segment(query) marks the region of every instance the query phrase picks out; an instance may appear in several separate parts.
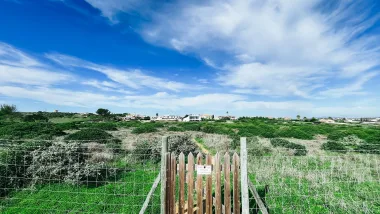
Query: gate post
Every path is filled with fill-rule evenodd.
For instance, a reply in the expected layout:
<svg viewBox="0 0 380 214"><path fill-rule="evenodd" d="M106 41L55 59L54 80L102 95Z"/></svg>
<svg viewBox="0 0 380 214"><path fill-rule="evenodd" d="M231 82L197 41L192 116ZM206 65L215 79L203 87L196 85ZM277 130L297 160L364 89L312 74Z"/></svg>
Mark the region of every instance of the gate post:
<svg viewBox="0 0 380 214"><path fill-rule="evenodd" d="M242 137L241 140L240 150L241 164L241 184L242 204L242 214L249 214L249 202L248 183L248 179L247 158L247 154L246 137Z"/></svg>
<svg viewBox="0 0 380 214"><path fill-rule="evenodd" d="M166 199L166 170L167 166L166 165L167 161L166 158L166 154L168 151L168 138L169 137L165 136L163 138L162 136L162 141L161 160L161 191L160 195L161 199L161 214L163 214L167 213L165 209Z"/></svg>

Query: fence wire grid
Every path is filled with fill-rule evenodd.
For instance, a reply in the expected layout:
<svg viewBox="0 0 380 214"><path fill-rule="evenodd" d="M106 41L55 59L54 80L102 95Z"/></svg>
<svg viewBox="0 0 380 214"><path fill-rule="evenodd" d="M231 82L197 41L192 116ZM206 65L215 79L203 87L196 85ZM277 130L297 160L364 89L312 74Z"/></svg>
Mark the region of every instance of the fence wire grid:
<svg viewBox="0 0 380 214"><path fill-rule="evenodd" d="M142 139L140 143L128 149L108 142L104 144L104 140L90 141L14 140L2 139L0 143L0 213L139 213L161 169L161 140L149 142ZM269 213L380 213L380 155L375 151L370 154L357 151L324 151L318 148L308 147L305 155L302 149L292 149L272 146L270 142L256 138L247 138L247 144L249 181L254 185L260 198ZM208 153L214 155L218 153L240 153L240 144L226 137L205 134L201 136L195 136L193 141L197 148L197 152ZM145 213L160 213L160 184L152 194ZM250 192L250 213L262 213L251 191ZM177 147L175 152L188 149L187 147Z"/></svg>

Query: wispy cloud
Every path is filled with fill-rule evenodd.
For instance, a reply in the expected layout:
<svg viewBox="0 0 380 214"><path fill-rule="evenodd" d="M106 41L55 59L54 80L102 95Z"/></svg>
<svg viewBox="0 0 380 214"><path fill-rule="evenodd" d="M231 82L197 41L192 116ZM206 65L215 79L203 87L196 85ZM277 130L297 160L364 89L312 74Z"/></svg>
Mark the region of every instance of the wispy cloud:
<svg viewBox="0 0 380 214"><path fill-rule="evenodd" d="M221 64L218 68L225 70L218 78L222 84L245 89L254 89L262 94L270 94L276 96L289 96L310 97L325 87L332 87L324 84L327 80L331 84L335 82L353 80L367 73L380 64L377 59L380 58L379 47L380 41L379 37L363 33L378 23L380 15L371 13L371 5L366 1L338 1L327 8L325 2L321 0L302 1L304 0L290 1L276 0L272 1L248 0L238 0L219 2L214 1L206 2L195 1L175 3L167 6L167 10L159 11L152 16L152 22L144 25L140 32L145 39L154 44L166 46L184 53L188 52L198 54L210 67Z"/></svg>
<svg viewBox="0 0 380 214"><path fill-rule="evenodd" d="M105 66L83 60L73 57L65 55L57 54L47 54L46 57L64 66L84 68L96 71L104 74L113 81L133 89L140 89L145 87L150 88L156 89L163 90L179 91L187 89L187 90L197 88L193 85L191 85L166 79L156 77L145 74L144 72L138 69L127 69L123 70L108 66Z"/></svg>
<svg viewBox="0 0 380 214"><path fill-rule="evenodd" d="M41 62L37 59L14 47L4 43L0 43L0 84L14 84L37 85L48 85L60 83L65 82L69 82L73 80L74 76L70 74L57 69L55 69Z"/></svg>

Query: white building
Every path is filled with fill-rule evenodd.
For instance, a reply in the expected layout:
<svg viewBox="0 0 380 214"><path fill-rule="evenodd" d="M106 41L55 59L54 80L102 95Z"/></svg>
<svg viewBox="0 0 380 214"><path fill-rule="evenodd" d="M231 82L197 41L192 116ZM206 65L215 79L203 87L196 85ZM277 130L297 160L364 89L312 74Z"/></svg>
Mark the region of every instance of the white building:
<svg viewBox="0 0 380 214"><path fill-rule="evenodd" d="M184 122L190 122L197 121L201 121L201 116L198 114L188 114L190 115L185 115L185 117L181 120Z"/></svg>
<svg viewBox="0 0 380 214"><path fill-rule="evenodd" d="M160 121L181 121L182 119L182 117L181 116L173 115L162 115L164 116L152 117L151 120Z"/></svg>

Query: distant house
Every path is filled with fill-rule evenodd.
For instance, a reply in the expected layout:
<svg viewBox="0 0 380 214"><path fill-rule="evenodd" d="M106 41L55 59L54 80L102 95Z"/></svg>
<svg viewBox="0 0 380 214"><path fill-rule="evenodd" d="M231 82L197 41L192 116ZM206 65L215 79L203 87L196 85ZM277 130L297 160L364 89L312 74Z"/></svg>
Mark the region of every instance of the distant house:
<svg viewBox="0 0 380 214"><path fill-rule="evenodd" d="M226 116L219 116L215 119L218 120L237 120L238 118L234 116L228 116L230 115Z"/></svg>
<svg viewBox="0 0 380 214"><path fill-rule="evenodd" d="M214 115L206 114L202 114L201 116L200 114L201 119L212 120L214 119Z"/></svg>
<svg viewBox="0 0 380 214"><path fill-rule="evenodd" d="M324 123L332 124L336 122L335 121L331 119L320 119L319 122Z"/></svg>
<svg viewBox="0 0 380 214"><path fill-rule="evenodd" d="M201 121L201 116L197 114L188 114L190 115L185 115L185 117L183 117L182 121L185 122Z"/></svg>
<svg viewBox="0 0 380 214"><path fill-rule="evenodd" d="M152 117L151 120L160 121L181 121L182 119L182 117L181 116L173 115L162 115L164 116L160 116Z"/></svg>

